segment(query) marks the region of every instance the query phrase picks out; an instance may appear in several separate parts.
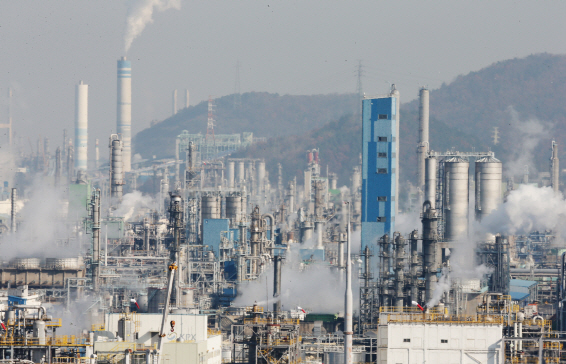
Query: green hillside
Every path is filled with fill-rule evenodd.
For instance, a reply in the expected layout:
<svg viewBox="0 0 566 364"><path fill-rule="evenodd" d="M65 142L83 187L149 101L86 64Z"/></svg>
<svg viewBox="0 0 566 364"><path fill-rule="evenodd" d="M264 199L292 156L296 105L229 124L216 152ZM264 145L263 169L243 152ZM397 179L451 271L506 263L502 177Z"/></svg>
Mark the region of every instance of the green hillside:
<svg viewBox="0 0 566 364"><path fill-rule="evenodd" d="M356 104L356 97L352 94L341 95L337 94L301 96L271 94L265 92L250 92L241 95L241 106L234 108L234 94L218 98L214 100L215 133L220 134L240 133L250 131L257 137L272 137L284 135L294 135L305 133L330 121L335 120L346 114L351 113ZM194 106L180 110L177 114L154 125L138 133L133 140L134 153L139 153L144 158L151 158L154 154L157 158L174 157L175 137L185 129L192 133L206 133L208 113L208 105L206 101Z"/></svg>
<svg viewBox="0 0 566 364"><path fill-rule="evenodd" d="M566 137L566 104L562 100L566 94L566 56L559 55L539 54L520 59L513 59L496 63L479 71L458 77L452 82L430 92L430 127L431 149L436 150L482 151L493 150L508 168L531 144L532 156L530 172L536 175L537 170L547 172L550 142L553 137L562 146ZM350 116L327 124L301 136L275 138L264 145L259 145L240 152L238 156L263 157L271 164L269 173L276 173L276 163L282 163L290 177L296 174L302 180L302 171L306 165L304 151L319 146L323 166L329 165L330 171L340 173L340 184L348 184L352 166L360 152L361 128L359 119ZM418 99L401 105L400 114L400 181L414 182L416 178L416 145L418 134ZM496 146L493 142L493 127L498 127L500 139ZM402 99L407 98L406 91L401 90ZM563 146L560 150L560 159L565 155ZM285 145L290 147L287 153L283 153ZM293 156L291 161L285 159L287 155ZM325 140L321 135L333 136Z"/></svg>
<svg viewBox="0 0 566 364"><path fill-rule="evenodd" d="M537 54L524 58L498 62L481 70L457 77L454 81L430 92L430 127L431 149L435 150L484 151L491 148L507 167L530 145L534 160L531 166L531 172L548 170L550 140L554 137L560 146L560 156L563 160L566 135L566 103L562 102L566 93L566 55ZM308 149L319 148L323 172L329 166L330 171L339 173L339 185L348 184L352 168L358 161L361 141L361 126L358 117L351 116L357 102L355 95L330 95L294 96L263 93L242 94L242 109L234 109L232 94L216 100L217 133L253 131L256 136L270 137L267 143L258 144L236 153L233 157L265 158L272 183L276 183L277 163L284 165L285 181L296 176L302 182L302 172L306 165L305 153ZM139 133L136 137L137 152L146 157L155 154L159 157L173 156L173 138L185 128L191 132L205 132L208 106L204 103L182 110L178 114ZM400 141L401 182L414 181L416 176L416 145L418 129L418 100L401 104ZM402 100L417 94L418 90L401 90ZM493 127L498 127L500 139L498 145L493 144Z"/></svg>

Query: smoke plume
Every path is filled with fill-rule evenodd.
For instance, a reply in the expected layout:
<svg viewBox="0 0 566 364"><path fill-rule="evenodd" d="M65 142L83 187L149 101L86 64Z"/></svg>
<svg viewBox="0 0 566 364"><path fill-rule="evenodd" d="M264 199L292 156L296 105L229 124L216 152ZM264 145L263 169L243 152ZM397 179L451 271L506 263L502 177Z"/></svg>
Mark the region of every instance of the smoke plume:
<svg viewBox="0 0 566 364"><path fill-rule="evenodd" d="M181 0L141 0L132 7L126 21L126 31L124 40L125 42L125 51L128 52L134 39L141 34L141 33L148 24L153 22L153 11L162 12L169 9L180 9L181 4Z"/></svg>

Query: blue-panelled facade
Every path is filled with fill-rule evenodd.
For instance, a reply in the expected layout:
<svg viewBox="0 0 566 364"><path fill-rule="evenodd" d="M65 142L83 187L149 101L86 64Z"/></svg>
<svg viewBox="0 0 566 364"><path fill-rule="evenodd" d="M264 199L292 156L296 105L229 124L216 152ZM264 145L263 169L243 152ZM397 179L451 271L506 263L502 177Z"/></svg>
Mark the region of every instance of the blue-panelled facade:
<svg viewBox="0 0 566 364"><path fill-rule="evenodd" d="M397 162L396 148L397 138L397 126L398 118L396 114L397 106L397 99L393 96L388 97L370 98L362 100L362 218L362 229L361 234L362 248L375 246L377 240L385 234L391 235L395 230L395 219L397 188L396 184Z"/></svg>

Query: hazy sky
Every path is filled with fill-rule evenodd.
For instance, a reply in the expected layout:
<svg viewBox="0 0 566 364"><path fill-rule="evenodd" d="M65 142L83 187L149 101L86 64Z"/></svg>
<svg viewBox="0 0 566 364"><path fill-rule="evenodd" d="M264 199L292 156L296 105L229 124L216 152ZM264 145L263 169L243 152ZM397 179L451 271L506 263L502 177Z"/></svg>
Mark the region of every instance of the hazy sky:
<svg viewBox="0 0 566 364"><path fill-rule="evenodd" d="M179 88L179 104L184 106L184 88L190 89L192 106L211 95L222 96L234 92L237 60L241 63L240 77L241 91L264 91L295 94L355 92L357 60L362 59L365 71L363 83L365 93L384 93L391 82L396 83L403 101L415 99L420 84L435 88L461 74L482 68L496 61L542 52L564 53L566 48L563 36L566 32L566 2L532 1L356 1L314 0L292 1L192 1L180 0L182 8L153 13L153 21L134 41L127 57L132 60L133 114L133 133L146 128L153 119L161 120L171 115L171 90ZM80 79L90 85L89 109L90 149L96 136L106 148L108 135L116 129L116 60L123 55L126 19L130 11L143 1L94 1L90 0L48 1L0 1L0 120L7 119L7 87L14 88L14 112L15 132L34 142L39 135L51 137L52 150L61 143L63 127L73 133L74 105L74 86Z"/></svg>

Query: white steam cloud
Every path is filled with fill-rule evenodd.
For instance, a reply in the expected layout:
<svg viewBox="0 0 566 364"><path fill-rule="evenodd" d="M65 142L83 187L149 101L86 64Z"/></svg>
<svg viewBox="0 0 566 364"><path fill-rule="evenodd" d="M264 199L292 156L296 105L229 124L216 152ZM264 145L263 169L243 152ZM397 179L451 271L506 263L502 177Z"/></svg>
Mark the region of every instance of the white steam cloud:
<svg viewBox="0 0 566 364"><path fill-rule="evenodd" d="M505 162L505 167L506 175L510 177L518 176L523 174L527 165L530 171L537 171L535 163L532 156L535 155L535 150L541 141L551 138L552 123L542 121L532 118L528 120L519 120L519 114L511 107L507 108L511 118L511 129L509 137L516 141L516 145L521 146L513 149L514 153L510 161Z"/></svg>
<svg viewBox="0 0 566 364"><path fill-rule="evenodd" d="M505 235L514 234L527 234L533 231L537 231L552 230L560 233L565 237L566 227L563 223L566 218L566 202L562 193L554 193L551 187L538 187L531 185L521 185L518 189L511 191L507 197L507 201L501 205L489 215L483 219L479 227L490 233L501 233Z"/></svg>
<svg viewBox="0 0 566 364"><path fill-rule="evenodd" d="M131 9L126 22L126 31L124 40L125 42L125 51L128 52L134 39L141 34L141 33L148 24L153 22L153 11L162 12L169 9L180 9L181 5L181 0L143 0L136 3Z"/></svg>
<svg viewBox="0 0 566 364"><path fill-rule="evenodd" d="M9 234L3 240L0 246L0 253L3 259L10 259L16 257L25 258L32 257L36 258L55 257L75 257L79 255L80 241L67 241L73 227L68 225L65 221L65 208L63 204L63 195L60 190L48 186L39 177L30 189L32 193L21 211L17 212L17 217L20 222L16 234ZM84 237L79 236L79 240Z"/></svg>
<svg viewBox="0 0 566 364"><path fill-rule="evenodd" d="M326 313L334 313L343 312L344 306L345 282L345 273L332 268L323 262L311 264L307 267L302 266L300 256L300 250L306 248L306 244L293 244L283 262L281 276L281 298L282 309L287 310L302 306L307 312ZM257 280L238 286L238 296L234 302L234 306L250 306L256 303L261 306L269 305L268 310L272 310L272 304L276 302L273 293L273 281L274 271L272 264ZM354 303L359 302L359 280L352 279ZM357 267L352 266L352 276L356 277ZM309 245L315 245L312 241Z"/></svg>
<svg viewBox="0 0 566 364"><path fill-rule="evenodd" d="M136 191L124 195L121 203L114 213L114 216L123 217L125 221L130 221L133 217L137 217L134 214L142 209L150 209L155 208L155 202L151 197L147 195L142 195L141 191Z"/></svg>
<svg viewBox="0 0 566 364"><path fill-rule="evenodd" d="M430 308L435 306L450 288L452 281L457 280L481 279L485 274L490 273L491 269L483 265L475 266L472 258L477 241L482 241L486 234L521 235L527 234L533 231L541 231L550 230L560 236L566 236L566 227L563 223L566 218L566 201L561 193L555 193L551 187L538 187L531 185L520 185L518 189L511 191L505 202L490 214L482 219L480 223L473 224L469 238L462 239L457 243L457 247L450 256L450 271L444 269L432 298L427 304Z"/></svg>

